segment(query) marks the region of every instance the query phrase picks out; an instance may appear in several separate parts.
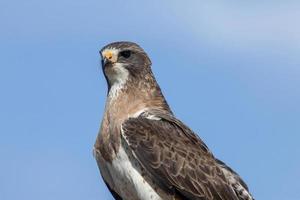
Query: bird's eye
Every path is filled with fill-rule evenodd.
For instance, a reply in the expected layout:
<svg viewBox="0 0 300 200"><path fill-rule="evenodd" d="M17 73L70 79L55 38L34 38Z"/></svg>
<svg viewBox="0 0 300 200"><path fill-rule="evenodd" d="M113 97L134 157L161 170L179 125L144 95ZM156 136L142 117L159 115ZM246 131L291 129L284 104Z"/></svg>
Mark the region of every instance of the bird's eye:
<svg viewBox="0 0 300 200"><path fill-rule="evenodd" d="M119 55L125 58L129 58L131 55L131 51L130 50L126 50L121 52L120 53Z"/></svg>

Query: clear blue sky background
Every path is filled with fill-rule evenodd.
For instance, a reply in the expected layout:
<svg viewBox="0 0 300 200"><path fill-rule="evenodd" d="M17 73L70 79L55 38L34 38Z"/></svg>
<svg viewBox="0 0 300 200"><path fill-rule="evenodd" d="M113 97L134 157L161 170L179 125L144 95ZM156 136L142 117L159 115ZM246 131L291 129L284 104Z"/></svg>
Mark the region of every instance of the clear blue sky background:
<svg viewBox="0 0 300 200"><path fill-rule="evenodd" d="M216 156L234 168L245 179L256 199L285 200L300 200L300 108L299 104L300 100L300 1L191 1L183 3L179 1L113 1L89 0L84 1L62 0L43 1L39 0L0 0L0 159L0 200L24 199L29 200L66 200L108 200L112 198L102 182L92 154L92 149L103 112L106 90L106 84L100 68L98 50L104 45L113 41L126 40L138 42L148 52L153 62L153 70L169 103L176 115L199 134Z"/></svg>

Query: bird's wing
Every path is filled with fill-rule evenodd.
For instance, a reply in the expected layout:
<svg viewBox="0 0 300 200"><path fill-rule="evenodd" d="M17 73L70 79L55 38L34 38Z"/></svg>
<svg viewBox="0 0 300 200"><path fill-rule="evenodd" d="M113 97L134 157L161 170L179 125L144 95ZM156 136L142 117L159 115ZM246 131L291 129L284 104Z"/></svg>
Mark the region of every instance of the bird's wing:
<svg viewBox="0 0 300 200"><path fill-rule="evenodd" d="M237 173L228 166L223 162L220 160L216 159L217 162L223 171L225 175L234 189L237 195L240 200L254 200L254 199L250 193L247 185L246 184Z"/></svg>
<svg viewBox="0 0 300 200"><path fill-rule="evenodd" d="M175 191L179 193L187 199L200 200L238 200L236 193L225 176L220 166L215 159L202 140L195 135L188 127L171 115L156 111L152 111L152 114L144 113L136 118L130 118L122 124L122 137L129 147L133 154L143 167L157 183L171 191Z"/></svg>

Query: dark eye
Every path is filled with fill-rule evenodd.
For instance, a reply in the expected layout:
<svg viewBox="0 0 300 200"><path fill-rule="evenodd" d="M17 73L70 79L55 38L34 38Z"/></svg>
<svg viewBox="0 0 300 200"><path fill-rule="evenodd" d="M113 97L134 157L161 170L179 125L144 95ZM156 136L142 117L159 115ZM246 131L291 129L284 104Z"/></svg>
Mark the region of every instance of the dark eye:
<svg viewBox="0 0 300 200"><path fill-rule="evenodd" d="M121 52L120 51L119 55L125 58L129 58L131 55L131 51L129 50L125 50Z"/></svg>

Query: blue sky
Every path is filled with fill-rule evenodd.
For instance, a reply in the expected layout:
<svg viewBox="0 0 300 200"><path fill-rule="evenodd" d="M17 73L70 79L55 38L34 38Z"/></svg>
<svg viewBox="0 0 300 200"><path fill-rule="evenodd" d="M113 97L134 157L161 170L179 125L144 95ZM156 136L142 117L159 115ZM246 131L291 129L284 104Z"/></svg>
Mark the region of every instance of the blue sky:
<svg viewBox="0 0 300 200"><path fill-rule="evenodd" d="M256 199L295 200L300 198L300 149L299 145L300 137L300 54L299 1L191 1L187 2L177 1L106 1L95 0L79 1L63 0L41 1L0 0L0 109L1 133L0 148L1 163L0 168L0 200L24 199L33 200L71 199L106 200L112 199L100 178L96 163L92 155L92 149L102 116L107 86L100 70L98 50L104 45L113 41L126 40L137 42L147 51L153 62L153 70L171 107L177 116L199 134L216 156L235 169L246 181Z"/></svg>

